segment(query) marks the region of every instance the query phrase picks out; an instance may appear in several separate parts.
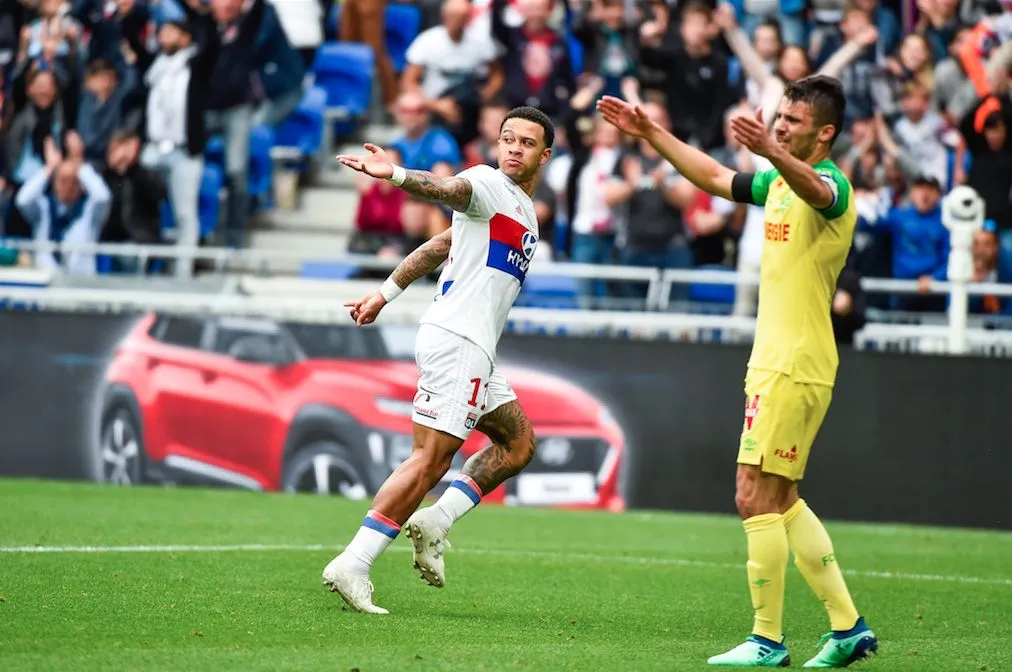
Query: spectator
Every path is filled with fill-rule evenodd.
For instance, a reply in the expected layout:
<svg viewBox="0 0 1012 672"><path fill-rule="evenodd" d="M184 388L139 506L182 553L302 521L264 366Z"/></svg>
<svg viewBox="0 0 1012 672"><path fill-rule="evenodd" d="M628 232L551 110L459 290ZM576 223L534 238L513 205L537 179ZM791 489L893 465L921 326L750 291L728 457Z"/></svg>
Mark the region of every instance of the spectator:
<svg viewBox="0 0 1012 672"><path fill-rule="evenodd" d="M157 174L139 165L138 161L141 147L140 139L134 131L117 130L110 138L102 176L111 194L109 214L99 238L101 242L122 243L153 244L161 242L161 204L166 195L164 184ZM117 258L114 265L120 272L138 272L137 258ZM175 268L177 277L189 277L193 263L178 257Z"/></svg>
<svg viewBox="0 0 1012 672"><path fill-rule="evenodd" d="M692 259L681 211L689 205L695 196L696 188L676 172L671 164L665 159L645 139L639 139L635 147L627 151L622 157L620 179L610 181L606 186L605 199L612 207L625 206L625 216L621 218L625 225L619 233L619 260L624 265L661 268L692 268ZM669 125L665 108L656 102L648 102L643 110L651 120L667 130ZM624 283L623 294L628 298L645 298L647 286L643 283ZM688 297L679 291L686 285L676 283L673 298L677 300Z"/></svg>
<svg viewBox="0 0 1012 672"><path fill-rule="evenodd" d="M226 245L241 247L245 238L246 222L249 214L248 193L249 142L253 123L254 97L250 80L258 65L254 42L261 26L266 0L253 0L248 12L243 13L243 0L211 0L210 8L219 40L218 54L206 90L206 123L208 133L223 133L225 146L225 167L228 184L228 202L225 231ZM187 8L191 15L195 10Z"/></svg>
<svg viewBox="0 0 1012 672"><path fill-rule="evenodd" d="M53 71L60 90L68 127L73 128L76 122L79 82L77 78L80 29L76 21L62 12L63 0L41 0L38 5L39 16L23 28L15 76L15 107L20 108L22 102L18 93L19 81L32 69L43 69Z"/></svg>
<svg viewBox="0 0 1012 672"><path fill-rule="evenodd" d="M529 0L523 6L524 22L520 27L512 28L505 23L506 0L494 0L491 18L492 34L503 48L502 65L505 76L502 94L510 108L525 105L537 107L554 119L561 119L568 109L568 100L575 90L575 82L566 41L562 35L549 26L548 21L551 9L551 0Z"/></svg>
<svg viewBox="0 0 1012 672"><path fill-rule="evenodd" d="M963 25L956 32L953 41L949 46L949 56L936 65L934 80L934 102L949 124L958 127L959 120L977 103L977 96L959 57L959 55L970 38L972 28Z"/></svg>
<svg viewBox="0 0 1012 672"><path fill-rule="evenodd" d="M306 66L302 58L292 45L283 26L275 3L265 4L262 23L254 46L257 56L257 72L264 96L252 122L254 126L264 124L275 127L282 123L299 104L302 98Z"/></svg>
<svg viewBox="0 0 1012 672"><path fill-rule="evenodd" d="M742 97L743 83L731 81L728 58L713 47L714 27L709 6L693 0L683 10L677 36L668 32L663 42L655 38L646 43L642 52L643 64L661 70L665 75L664 93L673 134L706 150L724 145L722 113Z"/></svg>
<svg viewBox="0 0 1012 672"><path fill-rule="evenodd" d="M567 184L568 212L573 213L570 219L571 241L571 260L576 263L593 264L610 264L614 262L616 232L619 227L619 214L606 197L608 183L621 178L621 135L618 129L596 116L590 119L575 114L567 127L566 133L573 156ZM591 305L607 295L607 287L603 280L585 279L579 281L579 291L583 305ZM587 109L577 103L585 101L575 101L574 108L581 111Z"/></svg>
<svg viewBox="0 0 1012 672"><path fill-rule="evenodd" d="M903 114L895 124L894 135L896 139L917 165L920 173L933 176L943 187L947 183L948 161L948 153L943 138L946 128L943 117L930 109L930 92L917 82L909 82L902 95L901 103Z"/></svg>
<svg viewBox="0 0 1012 672"><path fill-rule="evenodd" d="M158 34L161 50L145 77L150 91L147 103L147 142L142 151L141 162L144 167L158 172L166 183L178 233L177 244L183 248L196 248L199 238L198 202L203 170L203 157L206 143L205 126L205 108L211 73L218 51L216 32L207 29L207 42L199 50L193 43L194 25L187 19L164 23ZM208 28L213 28L209 18L197 17ZM186 268L181 264L176 268L178 274Z"/></svg>
<svg viewBox="0 0 1012 672"><path fill-rule="evenodd" d="M778 45L803 46L807 44L807 30L805 12L805 2L797 0L733 0L725 6L736 9L735 14L743 17L743 26L745 33L755 41L758 49L770 38L770 33L775 32Z"/></svg>
<svg viewBox="0 0 1012 672"><path fill-rule="evenodd" d="M978 231L974 238L971 250L973 267L972 283L994 283L999 281L998 274L999 245L994 222L989 219L982 230ZM969 312L975 314L997 314L1002 312L1009 300L990 295L970 295L969 300Z"/></svg>
<svg viewBox="0 0 1012 672"><path fill-rule="evenodd" d="M360 254L378 254L388 248L402 249L405 245L402 212L407 194L387 180L378 180L361 173L356 173L356 186L360 195L355 221L355 230L349 242L349 252ZM399 164L404 160L394 147L386 150L391 161Z"/></svg>
<svg viewBox="0 0 1012 672"><path fill-rule="evenodd" d="M372 48L375 55L378 81L382 88L383 100L386 106L392 105L398 94L398 86L397 77L386 49L385 38L385 21L387 0L344 0L341 6L341 16L339 40L345 42L358 42L367 44Z"/></svg>
<svg viewBox="0 0 1012 672"><path fill-rule="evenodd" d="M15 198L15 205L32 227L35 241L39 243L51 242L73 244L96 243L109 211L110 192L100 176L91 166L83 161L83 144L64 161L54 140L50 138L45 141L45 167L34 174L24 185ZM95 274L95 254L77 251L67 252L65 260L60 253L39 251L35 257L35 265L47 268L59 268L62 264L70 274Z"/></svg>
<svg viewBox="0 0 1012 672"><path fill-rule="evenodd" d="M599 76L604 83L599 95L619 96L633 103L640 103L639 87L637 77L638 48L635 28L627 24L624 0L591 0L583 4L572 16L572 32L584 47L584 72Z"/></svg>
<svg viewBox="0 0 1012 672"><path fill-rule="evenodd" d="M392 143L403 158L405 167L409 169L430 170L439 162L445 162L455 167L461 165L461 155L459 147L453 136L444 129L431 126L427 102L420 94L413 92L405 92L399 97L395 109L395 118L405 135Z"/></svg>
<svg viewBox="0 0 1012 672"><path fill-rule="evenodd" d="M489 37L466 29L469 20L470 6L468 0L445 0L442 9L443 24L422 32L411 44L406 54L407 66L402 77L402 91L420 92L430 112L450 130L459 145L464 146L476 136L479 105L490 100L502 89L503 75L493 42Z"/></svg>
<svg viewBox="0 0 1012 672"><path fill-rule="evenodd" d="M873 25L877 30L879 37L880 54L892 54L897 49L903 32L896 12L883 4L880 0L853 0L854 4L865 11L870 15Z"/></svg>
<svg viewBox="0 0 1012 672"><path fill-rule="evenodd" d="M811 75L811 67L806 51L798 46L790 45L772 54L773 41L763 47L763 52L759 52L759 44L750 44L743 30L738 27L734 15L729 6L723 5L716 13L715 20L732 52L739 61L748 76L749 101L752 107L761 107L764 119L771 127L787 83ZM840 47L822 66L817 74L839 77L841 72L870 45L874 44L878 36L875 28L868 28ZM756 37L760 37L763 33L757 30Z"/></svg>
<svg viewBox="0 0 1012 672"><path fill-rule="evenodd" d="M324 2L317 0L271 0L264 12L274 12L288 43L297 52L303 72L310 68L318 49L324 42L324 15L327 8ZM344 2L340 29L345 30L349 23L355 19L350 8L353 2ZM390 60L383 48L374 52L378 64L384 59ZM361 42L366 40L349 39L346 41ZM395 80L391 77L389 81L395 86ZM372 4L381 6L385 3L377 2Z"/></svg>
<svg viewBox="0 0 1012 672"><path fill-rule="evenodd" d="M945 311L945 296L928 295L931 280L944 280L946 276L949 248L949 233L942 223L940 201L943 189L937 178L928 174L914 180L911 186L910 204L893 209L884 219L877 222L875 227L888 233L892 237L893 259L893 277L901 279L917 279L920 284L920 296L907 295L894 302L893 307L909 311Z"/></svg>
<svg viewBox="0 0 1012 672"><path fill-rule="evenodd" d="M872 84L872 93L877 111L882 113L888 123L893 124L900 118L902 112L901 103L904 91L912 84L916 84L931 96L934 86L934 75L929 45L923 36L916 34L909 34L903 39L896 58L889 57L885 62L885 66L873 75ZM937 105L931 104L937 110Z"/></svg>
<svg viewBox="0 0 1012 672"><path fill-rule="evenodd" d="M838 277L836 290L832 301L831 316L835 339L838 344L852 345L855 333L861 329L866 323L866 296L861 284L860 276L853 268L845 267Z"/></svg>
<svg viewBox="0 0 1012 672"><path fill-rule="evenodd" d="M104 161L113 132L123 126L124 106L126 98L132 91L136 83L136 78L132 65L126 65L125 77L121 83L118 73L111 62L96 58L89 64L85 81L85 90L82 95L77 130L85 144L85 160L94 164L98 164Z"/></svg>
<svg viewBox="0 0 1012 672"><path fill-rule="evenodd" d="M959 7L961 0L918 0L917 5L921 13L915 31L924 35L931 46L933 61L937 63L947 57L948 47L961 23L959 16Z"/></svg>
<svg viewBox="0 0 1012 672"><path fill-rule="evenodd" d="M871 35L874 29L868 12L851 4L844 11L843 19L839 28L846 43L856 41L867 45L858 57L852 60L842 70L839 77L843 85L846 100L845 125L849 126L856 121L865 121L873 118L875 110L871 92L871 84L876 68L872 59L867 58L874 42L868 43L865 37Z"/></svg>
<svg viewBox="0 0 1012 672"><path fill-rule="evenodd" d="M52 71L34 69L29 74L27 92L29 103L15 118L4 139L7 168L11 171L11 182L15 192L45 166L45 148L47 139L52 139L61 147L65 128L63 118L62 105L58 99L58 90L55 77ZM14 209L7 223L7 236L24 237L31 235L30 225L20 214L20 210Z"/></svg>
<svg viewBox="0 0 1012 672"><path fill-rule="evenodd" d="M1002 282L1012 282L1012 143L1009 138L1009 128L1012 123L1012 103L1005 94L1001 100L992 97L982 101L963 118L960 127L966 147L973 157L966 181L986 202L986 218L995 221L1000 248L999 277Z"/></svg>
<svg viewBox="0 0 1012 672"><path fill-rule="evenodd" d="M99 0L77 0L73 5L70 14L80 25L83 30L90 32L88 44L88 61L103 60L112 64L118 72L125 72L128 56L134 59L138 80L142 79L153 60L146 43L149 32L149 22L153 18L148 4L134 0L118 0L114 2Z"/></svg>
<svg viewBox="0 0 1012 672"><path fill-rule="evenodd" d="M496 98L483 107L480 112L478 126L478 137L464 148L464 163L466 167L473 167L474 165L485 164L498 168L498 141L503 120L508 112L512 107L500 98Z"/></svg>

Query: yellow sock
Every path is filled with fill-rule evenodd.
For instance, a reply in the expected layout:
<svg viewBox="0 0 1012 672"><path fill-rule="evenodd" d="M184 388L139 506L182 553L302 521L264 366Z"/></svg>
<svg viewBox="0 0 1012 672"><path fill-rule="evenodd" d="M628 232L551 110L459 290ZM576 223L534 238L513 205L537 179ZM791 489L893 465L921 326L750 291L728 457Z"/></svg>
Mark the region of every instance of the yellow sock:
<svg viewBox="0 0 1012 672"><path fill-rule="evenodd" d="M784 522L782 514L763 514L749 518L743 522L747 538L748 555L747 572L751 597L755 613L753 633L779 643L782 639L782 624L785 577L789 552Z"/></svg>
<svg viewBox="0 0 1012 672"><path fill-rule="evenodd" d="M832 630L844 631L852 628L859 617L837 562L830 537L819 519L803 500L799 499L783 516L790 548L794 553L796 565L815 594L825 605L830 618Z"/></svg>

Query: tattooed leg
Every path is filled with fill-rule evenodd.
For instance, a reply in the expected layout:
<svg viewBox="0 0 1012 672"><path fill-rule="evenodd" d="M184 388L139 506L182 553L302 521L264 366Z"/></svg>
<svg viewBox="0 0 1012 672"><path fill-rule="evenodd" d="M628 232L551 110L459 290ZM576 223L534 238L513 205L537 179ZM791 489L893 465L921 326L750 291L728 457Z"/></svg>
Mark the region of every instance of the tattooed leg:
<svg viewBox="0 0 1012 672"><path fill-rule="evenodd" d="M537 447L533 429L518 401L514 400L496 409L482 418L476 428L494 441L491 445L473 455L464 465L462 473L471 478L486 495L509 478L520 472L531 460Z"/></svg>

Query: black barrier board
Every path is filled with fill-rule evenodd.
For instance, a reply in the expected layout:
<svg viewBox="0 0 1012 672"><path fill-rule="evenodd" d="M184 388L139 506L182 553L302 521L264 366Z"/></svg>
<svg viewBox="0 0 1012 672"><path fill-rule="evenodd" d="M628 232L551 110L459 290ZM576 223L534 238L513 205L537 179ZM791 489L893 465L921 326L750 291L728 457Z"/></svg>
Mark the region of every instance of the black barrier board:
<svg viewBox="0 0 1012 672"><path fill-rule="evenodd" d="M316 469L322 460L328 469L328 491L367 498L410 449L410 418L417 374L412 355L413 329L281 324L268 320L4 312L0 317L0 350L4 373L0 475L158 483L200 483L271 490L313 490L321 487ZM532 419L539 436L538 454L522 478L513 479L490 499L515 504L733 512L735 458L744 416L743 378L749 349L723 345L507 335L500 344L499 363ZM828 416L816 441L800 493L826 518L1012 529L1012 458L1003 421L1012 391L1012 362L1004 360L845 352ZM476 432L465 446L448 477L486 440Z"/></svg>

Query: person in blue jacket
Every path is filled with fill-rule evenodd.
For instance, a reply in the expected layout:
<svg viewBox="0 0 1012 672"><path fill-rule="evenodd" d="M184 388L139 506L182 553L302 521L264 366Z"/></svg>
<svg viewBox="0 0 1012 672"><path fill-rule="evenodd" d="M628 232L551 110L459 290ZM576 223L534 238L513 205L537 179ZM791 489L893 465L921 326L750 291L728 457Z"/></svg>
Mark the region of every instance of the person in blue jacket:
<svg viewBox="0 0 1012 672"><path fill-rule="evenodd" d="M867 227L882 231L891 235L893 256L892 265L893 277L900 279L917 279L920 284L920 293L916 295L902 295L893 298L893 308L915 312L944 311L946 306L946 295L928 294L931 280L945 280L950 246L949 233L942 223L941 203L942 189L939 181L935 176L923 175L912 180L909 195L909 204L893 208L886 216L870 226L864 222L862 228Z"/></svg>

